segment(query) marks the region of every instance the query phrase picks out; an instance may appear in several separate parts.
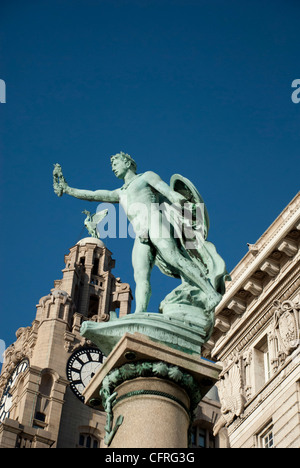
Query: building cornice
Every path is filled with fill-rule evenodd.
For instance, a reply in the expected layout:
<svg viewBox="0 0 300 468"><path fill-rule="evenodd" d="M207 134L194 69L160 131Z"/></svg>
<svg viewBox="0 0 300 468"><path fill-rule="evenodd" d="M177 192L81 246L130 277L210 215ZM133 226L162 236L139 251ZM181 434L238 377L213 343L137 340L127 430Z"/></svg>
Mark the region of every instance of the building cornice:
<svg viewBox="0 0 300 468"><path fill-rule="evenodd" d="M289 204L253 246L249 250L249 251L231 272L232 281L227 283L226 293L216 310L216 316L220 313L228 299L230 297L241 287L246 278L255 272L263 260L269 256L276 247L279 241L287 235L293 228L300 229L300 192L299 192Z"/></svg>
<svg viewBox="0 0 300 468"><path fill-rule="evenodd" d="M249 310L247 314L232 327L230 333L219 339L212 352L212 358L217 356L219 360L227 359L228 355L233 352L238 353L247 347L251 341L257 334L261 330L266 327L273 318L275 308L274 303L275 300L284 301L293 295L300 288L300 263L298 259L297 266L293 265L293 267L285 277L285 280L280 283L280 286L274 285L271 292L257 304Z"/></svg>
<svg viewBox="0 0 300 468"><path fill-rule="evenodd" d="M275 299L284 297L287 286L299 279L300 206L300 191L255 244L249 247L249 251L234 269L231 274L232 282L227 284L227 290L221 302L216 309L216 316L215 327L211 339L206 345L206 356L220 361L229 352L229 348L237 347L241 349L241 340L245 343L246 335L252 335L251 330L257 327L257 323L267 322L269 313L271 317L272 303Z"/></svg>

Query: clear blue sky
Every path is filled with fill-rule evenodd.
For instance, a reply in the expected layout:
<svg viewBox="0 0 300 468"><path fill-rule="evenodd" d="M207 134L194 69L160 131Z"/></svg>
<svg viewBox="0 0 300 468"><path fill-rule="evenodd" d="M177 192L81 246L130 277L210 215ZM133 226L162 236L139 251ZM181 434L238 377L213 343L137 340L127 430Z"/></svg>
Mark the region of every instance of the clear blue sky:
<svg viewBox="0 0 300 468"><path fill-rule="evenodd" d="M254 243L299 191L299 142L300 105L291 103L291 81L300 78L299 20L300 4L297 0L28 0L2 0L0 8L0 78L6 81L8 102L0 104L1 202L1 307L0 338L9 344L15 340L15 331L21 326L29 326L35 317L35 304L53 288L53 280L61 278L64 255L82 237L83 209L96 210L97 206L65 196L59 199L52 190L52 167L59 161L70 185L81 188L116 188L120 183L111 172L109 156L123 149L137 160L139 172L154 170L167 182L173 173L180 173L194 182L207 204L211 222L210 239L224 258L230 271L247 252L247 242ZM116 259L115 275L132 284L131 251L132 239L107 239L106 244ZM153 296L150 310L156 310L161 299L176 285L157 270L153 275Z"/></svg>

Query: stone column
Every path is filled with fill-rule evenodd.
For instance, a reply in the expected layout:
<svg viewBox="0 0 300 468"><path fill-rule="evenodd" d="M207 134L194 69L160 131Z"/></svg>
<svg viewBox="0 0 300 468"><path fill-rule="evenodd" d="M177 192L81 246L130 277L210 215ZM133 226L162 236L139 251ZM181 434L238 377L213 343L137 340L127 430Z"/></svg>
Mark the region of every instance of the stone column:
<svg viewBox="0 0 300 468"><path fill-rule="evenodd" d="M166 380L149 377L144 377L126 381L116 388L117 396L113 410L113 421L118 421L118 418L122 418L122 423L112 439L110 446L112 448L150 447L155 448L163 447L168 448L183 448L187 447L188 441L188 432L190 421L189 409L190 405L189 398L186 392L177 385Z"/></svg>
<svg viewBox="0 0 300 468"><path fill-rule="evenodd" d="M126 333L110 354L100 370L95 376L85 390L84 395L86 404L95 408L104 409L107 414L105 443L111 448L187 448L189 443L189 431L193 418L193 413L200 401L216 382L221 369L214 364L203 359L197 355L188 354L151 340L142 334L136 333L132 334Z"/></svg>

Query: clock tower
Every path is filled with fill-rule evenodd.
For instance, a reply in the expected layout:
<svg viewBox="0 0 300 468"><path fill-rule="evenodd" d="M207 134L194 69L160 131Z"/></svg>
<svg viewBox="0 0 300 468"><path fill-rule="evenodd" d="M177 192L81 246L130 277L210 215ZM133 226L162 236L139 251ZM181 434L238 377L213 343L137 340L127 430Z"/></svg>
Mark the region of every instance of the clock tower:
<svg viewBox="0 0 300 468"><path fill-rule="evenodd" d="M77 447L98 448L103 446L105 418L105 414L86 406L83 401L82 392L90 380L102 364L103 356L99 349L80 335L80 328L83 321L90 320L98 322L110 320L110 312L115 311L120 317L130 313L132 295L129 285L114 276L111 272L115 265L110 252L101 240L94 238L85 238L72 247L65 257L65 266L62 279L56 280L49 294L41 298L37 306L36 317L31 326L20 328L16 334L17 340L6 351L0 379L0 448L73 448Z"/></svg>

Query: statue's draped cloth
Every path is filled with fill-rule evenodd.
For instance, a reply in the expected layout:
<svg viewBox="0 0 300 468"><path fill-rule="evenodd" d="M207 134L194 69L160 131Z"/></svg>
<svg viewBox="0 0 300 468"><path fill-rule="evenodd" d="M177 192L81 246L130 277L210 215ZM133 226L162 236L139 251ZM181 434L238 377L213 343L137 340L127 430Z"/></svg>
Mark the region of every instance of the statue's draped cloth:
<svg viewBox="0 0 300 468"><path fill-rule="evenodd" d="M164 215L171 228L171 233L177 241L177 245L183 255L191 260L197 267L201 276L206 278L220 295L223 295L225 291L225 281L230 279L226 269L225 262L217 252L215 246L207 240L209 225L209 218L205 205L201 196L195 187L188 179L176 174L171 179L170 185L172 189L180 193L186 198L187 202L183 207L175 207L169 203L165 202L163 206ZM169 276L182 279L182 284L167 296L161 305L162 312L165 305L178 303L200 307L199 313L204 311L208 312L206 305L206 292L202 286L206 284L202 280L200 284L193 284L185 278L184 271L180 271L171 267L165 261L162 254L158 252L155 259L155 263L163 273Z"/></svg>

